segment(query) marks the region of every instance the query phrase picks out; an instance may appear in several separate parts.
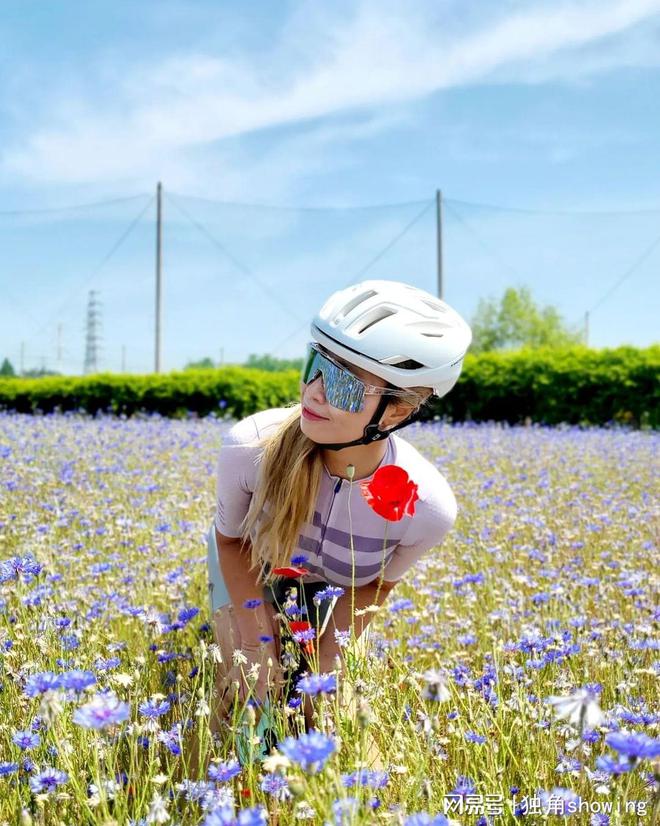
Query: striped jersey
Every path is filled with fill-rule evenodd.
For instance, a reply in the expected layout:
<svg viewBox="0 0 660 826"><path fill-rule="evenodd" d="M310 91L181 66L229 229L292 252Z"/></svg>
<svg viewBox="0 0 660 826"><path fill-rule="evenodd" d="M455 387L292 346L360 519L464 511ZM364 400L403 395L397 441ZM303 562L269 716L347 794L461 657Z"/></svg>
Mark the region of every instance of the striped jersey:
<svg viewBox="0 0 660 826"><path fill-rule="evenodd" d="M383 565L383 579L395 583L428 550L441 544L457 518L457 503L449 484L436 467L400 436L394 433L386 439L386 452L379 466L394 464L403 468L418 487L413 517L405 516L399 521L390 521L374 512L362 494L359 482L371 480L373 474L361 480L349 480L330 474L325 465L311 523L304 523L291 557L303 554L308 558L304 565L311 573L305 581L324 580L335 586L366 585L377 578ZM240 525L248 510L258 479L258 470L263 448L258 441L270 434L291 412L291 408L275 408L255 413L235 423L223 438L216 466L216 509L214 523L219 533L231 537L241 536Z"/></svg>

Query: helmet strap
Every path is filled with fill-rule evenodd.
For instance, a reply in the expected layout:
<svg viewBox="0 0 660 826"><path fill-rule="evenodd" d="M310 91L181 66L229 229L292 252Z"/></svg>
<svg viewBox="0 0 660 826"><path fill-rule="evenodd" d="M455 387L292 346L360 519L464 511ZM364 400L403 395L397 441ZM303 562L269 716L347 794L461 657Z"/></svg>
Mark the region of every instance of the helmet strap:
<svg viewBox="0 0 660 826"><path fill-rule="evenodd" d="M421 414L421 409L412 414L406 419L392 427L384 431L380 430L379 425L379 421L386 408L388 403L392 397L386 394L383 394L375 411L369 423L365 426L362 438L348 442L339 444L332 444L318 443L321 449L338 450L347 447L357 445L368 444L386 438L393 432L409 424L417 419Z"/></svg>

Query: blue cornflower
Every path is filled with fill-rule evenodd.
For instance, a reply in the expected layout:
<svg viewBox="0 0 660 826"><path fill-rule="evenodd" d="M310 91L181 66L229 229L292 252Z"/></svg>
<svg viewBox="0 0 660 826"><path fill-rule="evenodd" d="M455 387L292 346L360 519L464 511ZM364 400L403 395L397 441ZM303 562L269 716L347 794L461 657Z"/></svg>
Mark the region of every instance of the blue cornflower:
<svg viewBox="0 0 660 826"><path fill-rule="evenodd" d="M46 768L34 776L29 779L29 786L34 794L45 793L49 794L57 788L57 786L64 784L68 781L68 776L66 772L53 768Z"/></svg>
<svg viewBox="0 0 660 826"><path fill-rule="evenodd" d="M65 650L74 650L80 646L80 641L75 634L65 634L60 637L60 641L62 646Z"/></svg>
<svg viewBox="0 0 660 826"><path fill-rule="evenodd" d="M138 709L141 715L146 717L153 718L160 717L169 711L171 703L167 700L160 701L148 700L139 705Z"/></svg>
<svg viewBox="0 0 660 826"><path fill-rule="evenodd" d="M223 805L209 813L201 824L201 826L236 826L236 821L234 815L233 807L228 805Z"/></svg>
<svg viewBox="0 0 660 826"><path fill-rule="evenodd" d="M340 648L345 646L349 644L350 638L350 631L346 630L347 631L340 630L335 628L334 631L335 640Z"/></svg>
<svg viewBox="0 0 660 826"><path fill-rule="evenodd" d="M350 796L332 802L333 822L332 826L342 826L353 823L359 809L359 801L357 797ZM326 826L331 826L331 825L326 822Z"/></svg>
<svg viewBox="0 0 660 826"><path fill-rule="evenodd" d="M313 627L308 629L299 631L294 631L292 635L294 640L299 643L311 641L315 639L316 635L316 631Z"/></svg>
<svg viewBox="0 0 660 826"><path fill-rule="evenodd" d="M98 671L106 671L115 668L120 665L121 661L119 657L111 657L107 659L99 658L95 661L94 668Z"/></svg>
<svg viewBox="0 0 660 826"><path fill-rule="evenodd" d="M540 798L541 804L541 810L543 814L569 816L579 811L580 798L577 793L569 789L561 787L554 787L551 791L543 790L538 790L536 795ZM570 802L571 806L567 806Z"/></svg>
<svg viewBox="0 0 660 826"><path fill-rule="evenodd" d="M476 790L476 786L473 780L467 776L459 775L454 788L447 796L458 797L463 797L468 794L473 794Z"/></svg>
<svg viewBox="0 0 660 826"><path fill-rule="evenodd" d="M60 688L60 675L50 671L46 671L30 675L25 686L23 693L30 697L34 697L47 691L56 690Z"/></svg>
<svg viewBox="0 0 660 826"><path fill-rule="evenodd" d="M188 779L184 779L178 787L184 794L186 800L192 802L201 802L207 794L212 791L214 787L212 783L208 781L192 781Z"/></svg>
<svg viewBox="0 0 660 826"><path fill-rule="evenodd" d="M595 813L590 816L589 826L609 826L610 822L610 819L608 815L603 813Z"/></svg>
<svg viewBox="0 0 660 826"><path fill-rule="evenodd" d="M181 754L180 737L180 732L181 724L177 723L168 731L159 731L156 738L165 745L172 754L177 755Z"/></svg>
<svg viewBox="0 0 660 826"><path fill-rule="evenodd" d="M101 729L107 726L119 723L127 719L130 715L130 704L121 701L112 693L96 694L90 702L74 711L72 719L77 724L87 728Z"/></svg>
<svg viewBox="0 0 660 826"><path fill-rule="evenodd" d="M278 749L291 760L301 766L305 770L309 770L313 775L321 770L330 756L336 749L335 740L312 728L308 733L302 734L298 738L288 737L277 745Z"/></svg>
<svg viewBox="0 0 660 826"><path fill-rule="evenodd" d="M261 826L267 823L267 810L261 806L241 810L240 809L237 820L237 826Z"/></svg>
<svg viewBox="0 0 660 826"><path fill-rule="evenodd" d="M328 693L335 692L337 688L336 681L336 676L333 674L312 674L304 676L297 682L296 689L299 693L304 693L310 696L315 696L320 693Z"/></svg>
<svg viewBox="0 0 660 826"><path fill-rule="evenodd" d="M197 607L188 607L180 610L178 614L178 620L183 623L187 623L199 613L200 609Z"/></svg>
<svg viewBox="0 0 660 826"><path fill-rule="evenodd" d="M13 773L19 770L19 763L9 762L4 761L0 763L0 776L9 775L7 774Z"/></svg>
<svg viewBox="0 0 660 826"><path fill-rule="evenodd" d="M23 731L17 731L12 738L12 742L22 750L26 750L37 747L40 743L41 739L39 735L28 730Z"/></svg>
<svg viewBox="0 0 660 826"><path fill-rule="evenodd" d="M464 738L470 742L473 742L478 744L482 744L486 742L486 737L477 734L471 731L467 731Z"/></svg>
<svg viewBox="0 0 660 826"><path fill-rule="evenodd" d="M263 603L263 599L255 598L253 599L249 599L244 601L243 605L245 608L252 609L257 607Z"/></svg>
<svg viewBox="0 0 660 826"><path fill-rule="evenodd" d="M286 778L282 775L278 773L267 773L263 779L260 785L261 790L269 794L277 796L288 792L288 783ZM287 798L290 795L286 794Z"/></svg>
<svg viewBox="0 0 660 826"><path fill-rule="evenodd" d="M284 608L284 613L289 617L293 617L294 619L297 617L307 613L306 606L299 606L295 603L293 603Z"/></svg>
<svg viewBox="0 0 660 826"><path fill-rule="evenodd" d="M389 612L394 613L409 608L414 608L414 603L410 599L406 598L401 598L394 601L389 607Z"/></svg>
<svg viewBox="0 0 660 826"><path fill-rule="evenodd" d="M208 769L208 777L215 782L227 782L240 773L242 769L240 763L235 760L215 764L211 764Z"/></svg>
<svg viewBox="0 0 660 826"><path fill-rule="evenodd" d="M299 554L291 557L291 561L292 565L297 566L303 566L308 560L308 556L304 554Z"/></svg>
<svg viewBox="0 0 660 826"><path fill-rule="evenodd" d="M74 669L60 674L60 683L62 688L80 693L90 686L97 682L95 675L90 671L86 670Z"/></svg>
<svg viewBox="0 0 660 826"><path fill-rule="evenodd" d="M410 814L404 821L404 826L449 826L449 821L444 814L431 815L425 812Z"/></svg>
<svg viewBox="0 0 660 826"><path fill-rule="evenodd" d="M345 593L345 589L338 586L332 586L328 585L325 589L317 591L313 598L315 603L319 603L325 600L329 600L334 598L338 598Z"/></svg>
<svg viewBox="0 0 660 826"><path fill-rule="evenodd" d="M606 735L605 740L606 744L621 754L633 760L650 759L660 756L660 740L648 737L646 734L638 732L612 732Z"/></svg>
<svg viewBox="0 0 660 826"><path fill-rule="evenodd" d="M386 786L389 779L386 771L362 769L348 774L341 774L342 784L349 789L357 785L364 786L371 788L382 788Z"/></svg>

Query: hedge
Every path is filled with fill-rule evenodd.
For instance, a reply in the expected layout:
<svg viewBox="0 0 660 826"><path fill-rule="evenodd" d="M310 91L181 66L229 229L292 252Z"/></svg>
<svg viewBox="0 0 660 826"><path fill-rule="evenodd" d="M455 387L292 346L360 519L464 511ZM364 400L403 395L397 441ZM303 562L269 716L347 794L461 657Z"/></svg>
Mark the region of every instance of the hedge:
<svg viewBox="0 0 660 826"><path fill-rule="evenodd" d="M658 429L660 418L660 344L641 349L625 345L617 348L591 349L584 346L492 352L476 355L468 352L459 381L443 399L434 398L424 409L423 419L441 418L448 421L505 421L511 424L535 422L540 424L621 425ZM295 370L278 373L228 365L217 369L175 371L165 374L135 375L104 373L81 377L58 376L38 378L0 377L0 411L27 413L45 413L73 411L95 415L99 413L134 415L157 413L169 417L219 416L239 419L263 409L285 405L299 398L299 375Z"/></svg>

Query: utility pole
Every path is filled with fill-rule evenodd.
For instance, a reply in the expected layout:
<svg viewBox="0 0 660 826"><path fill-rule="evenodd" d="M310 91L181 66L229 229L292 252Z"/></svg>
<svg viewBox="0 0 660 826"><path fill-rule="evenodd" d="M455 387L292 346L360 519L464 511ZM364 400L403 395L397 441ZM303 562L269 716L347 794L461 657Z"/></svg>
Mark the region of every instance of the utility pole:
<svg viewBox="0 0 660 826"><path fill-rule="evenodd" d="M162 243L162 184L158 181L157 188L157 217L156 240L156 295L155 318L155 372L159 374L161 365L161 316L162 304L161 285Z"/></svg>
<svg viewBox="0 0 660 826"><path fill-rule="evenodd" d="M126 350L125 345L122 345L122 352L121 369L121 373L125 373L126 369L125 350Z"/></svg>
<svg viewBox="0 0 660 826"><path fill-rule="evenodd" d="M224 348L220 348L220 366L222 367L224 363Z"/></svg>
<svg viewBox="0 0 660 826"><path fill-rule="evenodd" d="M438 189L436 192L436 223L437 245L437 285L438 297L443 301L443 257L442 216L442 192Z"/></svg>

